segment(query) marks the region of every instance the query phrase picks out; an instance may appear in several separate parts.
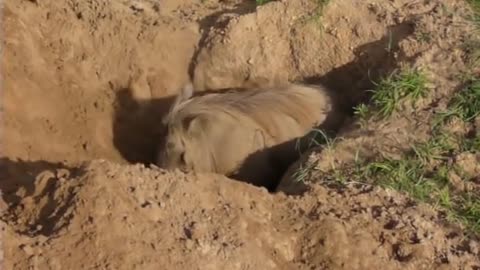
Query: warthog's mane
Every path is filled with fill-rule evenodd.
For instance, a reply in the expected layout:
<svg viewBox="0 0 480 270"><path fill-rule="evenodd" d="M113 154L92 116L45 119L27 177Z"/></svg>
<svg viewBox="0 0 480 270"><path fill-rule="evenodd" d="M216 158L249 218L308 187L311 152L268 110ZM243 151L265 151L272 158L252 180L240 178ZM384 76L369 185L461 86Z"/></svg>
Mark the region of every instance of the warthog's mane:
<svg viewBox="0 0 480 270"><path fill-rule="evenodd" d="M314 86L298 84L290 84L281 87L261 89L259 88L239 90L237 89L227 92L218 94L214 93L207 94L189 99L174 106L164 120L170 124L180 124L186 119L190 119L201 116L212 117L221 114L226 114L239 120L249 118L257 123L268 131L275 129L272 119L280 117L288 117L292 118L301 126L307 125L316 119L324 110L328 110L330 101L325 89L318 86Z"/></svg>

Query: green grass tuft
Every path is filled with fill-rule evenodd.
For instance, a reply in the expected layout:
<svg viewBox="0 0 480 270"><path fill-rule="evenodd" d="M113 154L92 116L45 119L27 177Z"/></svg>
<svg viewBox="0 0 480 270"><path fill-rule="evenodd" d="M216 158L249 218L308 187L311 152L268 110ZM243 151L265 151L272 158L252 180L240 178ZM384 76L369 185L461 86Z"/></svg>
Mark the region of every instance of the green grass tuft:
<svg viewBox="0 0 480 270"><path fill-rule="evenodd" d="M426 83L427 83L426 77L419 71L411 69L405 69L401 71L393 73L389 76L381 80L376 86L371 99L378 115L383 118L389 117L398 109L398 105L400 101L406 98L409 98L415 101L426 95L427 91Z"/></svg>
<svg viewBox="0 0 480 270"><path fill-rule="evenodd" d="M474 12L472 20L478 24L480 24L480 1L478 0L466 0L469 2L473 9L473 13Z"/></svg>
<svg viewBox="0 0 480 270"><path fill-rule="evenodd" d="M472 192L460 193L451 185L449 178L449 172L458 170L447 162L447 156L443 156L438 153L448 153L451 147L441 148L438 144L433 148L440 151L436 154L425 152L420 154L416 151L400 159L385 159L370 163L354 170L355 174L348 177L342 177L354 182L367 182L380 185L384 187L406 193L418 201L428 203L444 211L451 221L462 222L470 230L476 233L480 233L480 194L476 194ZM432 167L427 161L438 157L445 162ZM431 143L426 143L428 144L418 148L426 149L431 149Z"/></svg>
<svg viewBox="0 0 480 270"><path fill-rule="evenodd" d="M462 197L455 202L455 205L459 207L451 214L451 219L461 222L468 225L471 230L475 232L480 233L480 197L476 194L468 193Z"/></svg>
<svg viewBox="0 0 480 270"><path fill-rule="evenodd" d="M256 5L258 6L263 5L269 2L274 1L272 0L256 0Z"/></svg>
<svg viewBox="0 0 480 270"><path fill-rule="evenodd" d="M447 110L442 112L438 113L436 122L435 126L436 125L452 118L453 117L457 117L466 122L470 122L480 115L480 79L473 79L461 90L455 94L450 103Z"/></svg>
<svg viewBox="0 0 480 270"><path fill-rule="evenodd" d="M478 134L472 138L464 138L461 143L461 151L464 152L480 152L480 135Z"/></svg>
<svg viewBox="0 0 480 270"><path fill-rule="evenodd" d="M464 121L468 122L472 120L477 117L480 113L480 80L474 80L467 85L464 89L455 95L450 106L457 116L461 118Z"/></svg>
<svg viewBox="0 0 480 270"><path fill-rule="evenodd" d="M349 183L353 183L369 185L376 185L406 193L417 201L428 203L445 213L450 221L463 223L469 231L480 234L480 195L478 191L463 191L451 183L451 173L455 173L465 181L469 181L470 177L465 175L460 167L452 163L452 157L465 151L480 152L480 136L467 139L463 139L450 134L435 134L431 140L413 145L411 151L406 153L399 158L390 158L382 157L374 161L368 162L357 157L354 163L339 170L334 168L323 180L329 183L343 186ZM299 174L306 177L307 173L303 172Z"/></svg>
<svg viewBox="0 0 480 270"><path fill-rule="evenodd" d="M320 21L323 15L323 11L324 11L326 5L328 4L329 0L314 0L316 3L317 7L316 7L313 15L312 18L313 19L318 22Z"/></svg>
<svg viewBox="0 0 480 270"><path fill-rule="evenodd" d="M417 40L423 43L427 43L431 42L432 38L430 33L426 32L418 32L417 34L416 32L416 36L415 34Z"/></svg>
<svg viewBox="0 0 480 270"><path fill-rule="evenodd" d="M326 148L332 148L335 142L335 138L332 138L332 136L326 132L320 129L313 129L303 137L296 140L296 150L300 155L304 154L304 151L320 146L324 146ZM315 167L317 164L314 162L308 162L305 164L301 163L299 168L293 173L293 179L297 182L304 182L308 177L310 173Z"/></svg>
<svg viewBox="0 0 480 270"><path fill-rule="evenodd" d="M430 179L425 176L422 169L422 163L414 159L404 159L400 160L386 159L386 160L370 163L364 169L364 177L375 179L375 183L379 184L382 186L394 189L399 191L406 192L415 199L427 202L433 192L439 188L438 183L430 181Z"/></svg>
<svg viewBox="0 0 480 270"><path fill-rule="evenodd" d="M471 39L466 41L462 46L467 56L467 64L471 69L475 69L479 67L480 67L480 40L478 39L473 38Z"/></svg>
<svg viewBox="0 0 480 270"><path fill-rule="evenodd" d="M308 162L304 164L300 164L299 168L294 171L292 175L293 178L295 182L299 182L303 183L309 178L310 174L313 170L315 168L316 164L315 162Z"/></svg>
<svg viewBox="0 0 480 270"><path fill-rule="evenodd" d="M368 106L367 105L362 103L354 107L354 115L358 117L361 120L366 120L368 117L370 111Z"/></svg>
<svg viewBox="0 0 480 270"><path fill-rule="evenodd" d="M457 147L456 142L457 138L454 137L449 134L444 133L432 138L428 141L423 143L418 143L412 146L412 152L417 160L419 160L424 165L430 164L432 162L439 160L447 160L450 155Z"/></svg>
<svg viewBox="0 0 480 270"><path fill-rule="evenodd" d="M302 137L297 139L295 147L296 151L300 154L302 154L307 150L323 145L327 147L332 147L333 144L335 140L332 136L325 131L324 131L320 129L315 129L314 127L309 133Z"/></svg>
<svg viewBox="0 0 480 270"><path fill-rule="evenodd" d="M329 2L331 0L310 0L315 4L315 8L310 13L300 17L297 21L302 24L313 22L318 23L321 29L323 30L324 28L322 24L321 23L321 19L323 15L325 7Z"/></svg>

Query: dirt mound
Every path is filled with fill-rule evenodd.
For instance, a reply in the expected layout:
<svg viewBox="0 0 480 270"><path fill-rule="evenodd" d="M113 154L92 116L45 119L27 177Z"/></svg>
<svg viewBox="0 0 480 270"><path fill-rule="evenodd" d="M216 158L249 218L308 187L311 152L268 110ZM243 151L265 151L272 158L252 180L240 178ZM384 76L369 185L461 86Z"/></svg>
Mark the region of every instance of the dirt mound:
<svg viewBox="0 0 480 270"><path fill-rule="evenodd" d="M365 100L376 79L405 64L426 69L429 75L430 94L414 106L404 106L403 115L387 121L369 122L366 129L347 125L340 135L348 138L331 151L317 152L304 158L316 159L318 170L355 160L359 149L361 156L399 155L413 139L428 139L428 124L435 110L445 108L451 95L462 83L458 77L466 68L464 43L473 33L473 24L466 19L470 11L464 1L348 1L344 0L318 1L305 0L273 1L261 6L250 0L213 0L27 1L6 0L2 8L2 84L2 145L0 175L4 261L4 269L157 269L159 265L168 269L480 269L479 242L462 228L447 223L445 214L394 192L365 184L334 185L309 183L302 196L288 196L282 193L270 194L264 189L212 174L184 174L130 163L148 163L152 160L161 129L159 120L172 102L172 96L192 77L196 89L204 90L272 84L276 82L298 80L311 83L320 82L337 91L340 103L349 111L354 104ZM280 190L291 191L302 186L291 177L298 165L285 176ZM466 166L472 162L472 156L464 156Z"/></svg>
<svg viewBox="0 0 480 270"><path fill-rule="evenodd" d="M141 165L119 165L104 161L93 161L75 175L46 172L37 176L33 188L33 193L22 197L18 204L9 210L9 225L6 249L6 269L27 269L31 267L42 269L97 269L156 269L160 265L166 269L359 269L375 268L390 269L462 269L479 266L477 243L463 239L461 230L440 226L441 217L427 206L417 204L401 195L368 186L353 186L343 189L318 186L301 198L287 197L281 194L272 195L261 189L214 175L189 175L146 168ZM20 234L12 234L11 230L17 230Z"/></svg>
<svg viewBox="0 0 480 270"><path fill-rule="evenodd" d="M388 42L384 39L381 44L387 45L384 50L377 48L372 52L384 51L384 55L378 58L371 56L369 52L363 52L370 58L377 59L379 63L390 62L389 66L382 66L378 71L392 70L388 68L404 66L421 69L427 78L428 93L414 104L402 104L398 114L389 119L367 121L363 123L359 121L344 126L335 139L335 149L324 148L309 155L305 155L302 161L291 167L279 185L278 190L295 193L303 189L295 180L293 175L304 162L318 163L315 169L323 171L341 167L346 164L354 162L356 158L360 157L365 160L373 159L379 156L392 157L397 157L402 153L410 149L415 142L431 140L432 125L438 112L446 110L451 98L466 82L461 79L468 71L467 54L464 49L466 41L472 40L478 31L467 19L468 15L465 3L455 3L451 5L433 2L426 6L406 2L400 8L389 14L387 6L375 4L367 5L371 11L378 16L385 17L398 23L395 29L403 30L398 33L387 29ZM394 36L401 36L407 34L401 39L396 40ZM367 66L375 71L375 64ZM451 126L452 130L463 128ZM353 88L357 91L364 88Z"/></svg>

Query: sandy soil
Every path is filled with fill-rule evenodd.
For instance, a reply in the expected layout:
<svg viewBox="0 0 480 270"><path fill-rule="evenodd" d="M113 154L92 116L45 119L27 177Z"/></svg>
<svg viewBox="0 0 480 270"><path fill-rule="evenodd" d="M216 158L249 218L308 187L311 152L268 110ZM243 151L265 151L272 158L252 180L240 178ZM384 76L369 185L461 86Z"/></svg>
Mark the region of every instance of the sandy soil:
<svg viewBox="0 0 480 270"><path fill-rule="evenodd" d="M169 172L139 164L151 162L160 129L159 120L168 108L174 94L192 77L196 89L202 90L272 84L279 81L298 80L323 83L343 96L346 109L363 100L373 80L404 64L426 68L432 83L430 95L413 108L406 106L402 116L383 122L369 124L366 130L347 125L341 133L345 138L333 153L317 152L304 157L320 160L318 170L353 160L358 149L364 157L380 154L397 155L413 140L428 137L427 124L434 110L445 107L449 96L460 84L458 77L466 68L462 44L473 33L467 6L463 1L428 1L382 0L362 1L330 0L317 21L318 2L309 0L275 1L259 7L247 0L169 0L101 1L8 0L3 2L2 32L2 138L0 177L2 224L3 269L184 269L480 269L480 243L458 226L446 222L443 214L426 205L415 203L402 194L376 187L351 185L341 189L317 183L308 183L308 191L300 196L285 195L299 188L290 175L296 165L284 177L277 193L216 175Z"/></svg>
<svg viewBox="0 0 480 270"><path fill-rule="evenodd" d="M148 169L140 165L120 165L105 161L95 161L77 170L56 169L38 174L32 186L21 188L17 193L22 199L7 213L6 269L129 269L200 269L475 269L478 264L478 243L464 238L459 228L441 225L441 217L426 205L418 205L401 195L368 186L350 187L343 189L316 186L302 197L288 197L282 194L269 195L266 191L215 175L191 175Z"/></svg>

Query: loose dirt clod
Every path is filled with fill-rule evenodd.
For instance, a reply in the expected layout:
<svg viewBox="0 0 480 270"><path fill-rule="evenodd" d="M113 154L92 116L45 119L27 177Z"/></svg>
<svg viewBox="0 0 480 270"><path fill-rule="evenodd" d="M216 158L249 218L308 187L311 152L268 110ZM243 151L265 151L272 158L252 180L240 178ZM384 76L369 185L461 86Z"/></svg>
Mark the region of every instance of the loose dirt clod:
<svg viewBox="0 0 480 270"><path fill-rule="evenodd" d="M2 117L0 165L2 269L200 269L480 269L479 241L472 232L438 206L459 203L444 195L439 204L421 203L403 193L352 178L342 181L347 165L368 163L383 158L403 168L406 176L423 180L441 176L440 182L458 192L478 192L477 165L479 148L477 111L456 93L467 84L476 96L477 84L470 84L478 74L475 48L476 26L471 20L472 11L465 1L439 1L382 0L362 1L339 0L321 1L303 0L281 1L219 0L53 1L2 1ZM276 193L215 174L172 171L141 165L153 162L162 130L160 123L181 87L190 79L199 91L232 88L266 87L290 81L324 84L342 98L341 107L350 108L364 101L354 111L365 118L344 127L337 138L331 139L289 169ZM389 92L376 105L389 107L385 118L370 117L369 90L394 70L405 67L421 72L421 88L410 86L415 99L397 100L391 105ZM480 206L470 198L464 216L473 228ZM450 141L438 135L446 130L462 137L453 150L445 147ZM424 144L416 149L414 163L400 160L422 139ZM405 180L383 167L383 182ZM333 168L340 173L332 180L326 172ZM443 129L432 129L433 123L438 123ZM423 171L409 171L410 165ZM443 168L457 168L444 174Z"/></svg>

